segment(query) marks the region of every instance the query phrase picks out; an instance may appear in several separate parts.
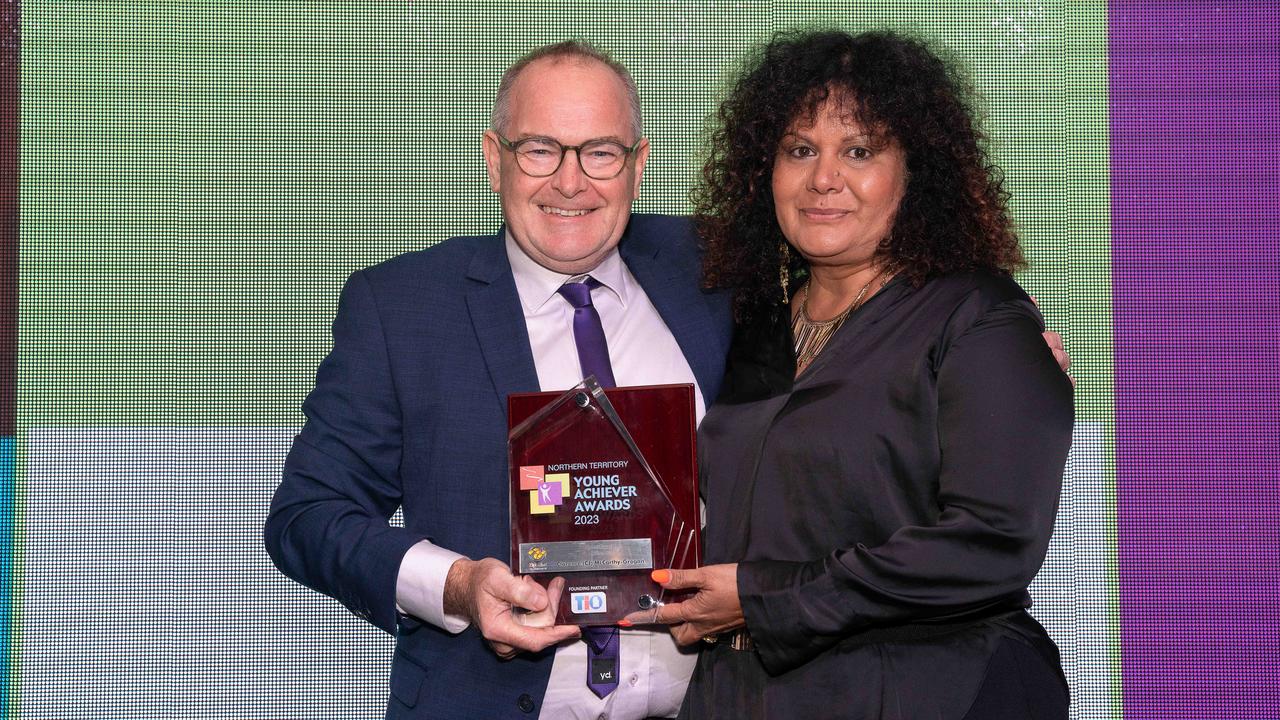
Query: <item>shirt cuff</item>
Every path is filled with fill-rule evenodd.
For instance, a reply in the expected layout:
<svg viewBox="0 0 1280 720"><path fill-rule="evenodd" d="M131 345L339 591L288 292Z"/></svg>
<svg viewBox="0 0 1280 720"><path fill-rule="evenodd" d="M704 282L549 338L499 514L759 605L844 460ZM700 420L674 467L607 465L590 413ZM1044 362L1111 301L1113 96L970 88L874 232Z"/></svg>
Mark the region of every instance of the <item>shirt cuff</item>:
<svg viewBox="0 0 1280 720"><path fill-rule="evenodd" d="M466 557L435 545L427 540L422 540L410 548L402 560L399 568L396 586L396 604L400 612L411 615L454 634L460 633L471 625L465 616L445 614L443 606L444 589L447 575L454 562Z"/></svg>

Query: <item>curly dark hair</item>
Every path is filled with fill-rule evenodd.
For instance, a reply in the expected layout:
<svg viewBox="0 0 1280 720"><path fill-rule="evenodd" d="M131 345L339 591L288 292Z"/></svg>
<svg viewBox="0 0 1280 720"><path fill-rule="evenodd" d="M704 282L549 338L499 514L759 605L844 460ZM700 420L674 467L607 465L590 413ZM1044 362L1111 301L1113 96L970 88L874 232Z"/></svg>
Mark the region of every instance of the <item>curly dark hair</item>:
<svg viewBox="0 0 1280 720"><path fill-rule="evenodd" d="M886 30L853 35L828 29L780 32L750 54L715 117L701 182L692 193L696 221L705 244L704 275L707 286L734 289L739 321L784 302L778 284L784 238L777 222L771 190L771 176L780 141L796 119L812 118L828 96L841 103L861 125L889 141L896 140L904 152L909 179L890 234L876 252L915 285L945 273L979 269L1010 272L1025 265L1008 210L1002 172L989 160L971 83L958 67L921 40ZM797 281L807 275L807 266L797 253L791 253L790 276Z"/></svg>

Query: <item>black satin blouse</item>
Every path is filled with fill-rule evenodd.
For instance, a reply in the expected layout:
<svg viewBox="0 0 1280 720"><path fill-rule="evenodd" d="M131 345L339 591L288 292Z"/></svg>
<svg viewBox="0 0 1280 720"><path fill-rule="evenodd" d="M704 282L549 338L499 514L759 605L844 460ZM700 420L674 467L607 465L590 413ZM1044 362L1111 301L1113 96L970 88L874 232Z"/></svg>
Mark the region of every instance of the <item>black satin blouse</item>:
<svg viewBox="0 0 1280 720"><path fill-rule="evenodd" d="M1073 423L1072 388L1042 338L1040 314L1016 282L1004 275L978 273L941 277L916 288L897 278L850 316L807 370L796 379L787 310L737 330L722 394L698 430L701 473L707 512L706 563L738 562L739 593L755 653L715 646L703 652L683 715L696 717L962 718L982 682L988 661L1005 640L1030 646L1062 678L1056 649L1044 631L1022 608L1030 605L1026 588L1044 560L1054 520Z"/></svg>

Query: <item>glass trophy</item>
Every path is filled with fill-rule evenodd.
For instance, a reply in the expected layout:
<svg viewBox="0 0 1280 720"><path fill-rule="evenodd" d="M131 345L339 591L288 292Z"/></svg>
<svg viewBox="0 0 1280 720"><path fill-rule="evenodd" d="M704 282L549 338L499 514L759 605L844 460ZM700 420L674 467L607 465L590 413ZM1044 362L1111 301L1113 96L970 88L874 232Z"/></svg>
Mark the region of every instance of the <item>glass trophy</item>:
<svg viewBox="0 0 1280 720"><path fill-rule="evenodd" d="M567 581L557 614L557 624L610 625L637 610L654 610L664 599L664 589L649 578L654 568L694 568L700 563L700 530L696 472L693 385L667 385L602 389L591 376L569 392L516 394L509 397L509 433L511 568L517 575L530 575L544 586L559 575Z"/></svg>

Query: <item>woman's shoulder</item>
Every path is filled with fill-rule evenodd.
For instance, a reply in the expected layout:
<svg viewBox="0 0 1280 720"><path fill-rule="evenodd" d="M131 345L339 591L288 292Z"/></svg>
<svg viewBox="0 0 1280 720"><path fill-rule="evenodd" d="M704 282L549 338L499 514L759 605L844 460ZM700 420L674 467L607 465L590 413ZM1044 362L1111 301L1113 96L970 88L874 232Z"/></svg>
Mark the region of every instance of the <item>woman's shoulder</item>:
<svg viewBox="0 0 1280 720"><path fill-rule="evenodd" d="M1010 302L1031 302L1029 296L1011 275L990 270L976 270L972 271L947 274L927 281L921 289L930 291L936 301L972 304L988 308Z"/></svg>
<svg viewBox="0 0 1280 720"><path fill-rule="evenodd" d="M1026 292L1010 275L992 271L981 270L959 273L953 273L929 280L915 291L921 302L927 303L934 314L945 321L948 335L962 333L982 321L997 316L1021 316L1039 325L1043 325L1043 319L1035 305Z"/></svg>

